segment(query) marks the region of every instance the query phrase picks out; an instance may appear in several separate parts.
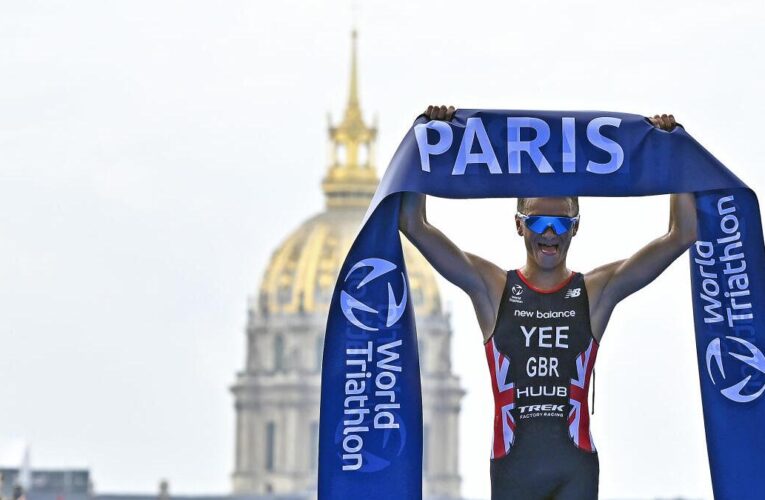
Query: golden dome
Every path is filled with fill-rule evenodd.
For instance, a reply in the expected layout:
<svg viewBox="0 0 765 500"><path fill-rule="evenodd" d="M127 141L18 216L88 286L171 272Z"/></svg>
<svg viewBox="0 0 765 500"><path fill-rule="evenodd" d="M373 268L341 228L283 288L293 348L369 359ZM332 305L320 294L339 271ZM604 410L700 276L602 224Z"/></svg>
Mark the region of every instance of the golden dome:
<svg viewBox="0 0 765 500"><path fill-rule="evenodd" d="M291 314L319 312L325 313L328 309L335 283L338 277L342 263L357 233L364 211L331 208L309 219L288 236L284 242L275 250L264 274L259 295L259 310L266 314ZM402 238L411 294L417 316L422 317L440 312L440 297L431 266L406 238Z"/></svg>
<svg viewBox="0 0 765 500"><path fill-rule="evenodd" d="M326 210L307 220L291 234L274 252L264 274L258 298L258 310L264 314L294 314L302 312L327 312L334 286L343 261L357 233L365 211L377 186L378 180L374 166L374 146L378 128L364 124L358 98L356 62L356 31L353 35L349 97L343 118L337 126L329 124L330 162L322 187L326 197ZM421 317L440 312L440 297L432 269L429 264L407 239L401 238L409 277L410 292L417 315Z"/></svg>

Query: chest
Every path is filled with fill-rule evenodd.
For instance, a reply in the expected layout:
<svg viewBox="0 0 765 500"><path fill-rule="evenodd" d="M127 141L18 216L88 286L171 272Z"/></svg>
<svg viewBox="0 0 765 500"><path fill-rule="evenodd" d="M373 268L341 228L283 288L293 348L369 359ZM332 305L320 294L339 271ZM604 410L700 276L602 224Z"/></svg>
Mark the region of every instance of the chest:
<svg viewBox="0 0 765 500"><path fill-rule="evenodd" d="M522 283L509 282L504 301L500 308L494 335L497 349L511 360L511 366L522 370L526 376L553 376L560 375L561 368L574 366L576 357L587 348L592 337L589 315L589 306L585 287L582 279L577 279L557 291L550 293L537 292Z"/></svg>

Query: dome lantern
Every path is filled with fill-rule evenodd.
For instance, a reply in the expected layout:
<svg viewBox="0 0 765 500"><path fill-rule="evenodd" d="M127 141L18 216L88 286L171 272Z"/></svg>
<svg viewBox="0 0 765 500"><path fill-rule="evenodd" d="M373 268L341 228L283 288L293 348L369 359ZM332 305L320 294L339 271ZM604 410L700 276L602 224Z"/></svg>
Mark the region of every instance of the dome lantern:
<svg viewBox="0 0 765 500"><path fill-rule="evenodd" d="M369 126L364 122L358 96L357 58L357 33L355 28L352 32L352 45L350 79L348 100L342 121L333 127L330 116L328 129L330 149L328 172L321 184L326 197L327 208L349 207L362 209L367 207L378 184L374 158L377 129L375 125Z"/></svg>

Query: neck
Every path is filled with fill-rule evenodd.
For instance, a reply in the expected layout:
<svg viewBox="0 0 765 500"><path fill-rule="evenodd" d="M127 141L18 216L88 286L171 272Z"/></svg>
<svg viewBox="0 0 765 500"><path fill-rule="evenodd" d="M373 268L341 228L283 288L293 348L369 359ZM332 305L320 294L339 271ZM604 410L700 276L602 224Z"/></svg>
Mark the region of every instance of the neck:
<svg viewBox="0 0 765 500"><path fill-rule="evenodd" d="M572 272L566 266L565 260L552 268L541 268L534 260L527 259L525 266L519 269L525 278L536 287L542 289L552 288L558 285L569 277Z"/></svg>

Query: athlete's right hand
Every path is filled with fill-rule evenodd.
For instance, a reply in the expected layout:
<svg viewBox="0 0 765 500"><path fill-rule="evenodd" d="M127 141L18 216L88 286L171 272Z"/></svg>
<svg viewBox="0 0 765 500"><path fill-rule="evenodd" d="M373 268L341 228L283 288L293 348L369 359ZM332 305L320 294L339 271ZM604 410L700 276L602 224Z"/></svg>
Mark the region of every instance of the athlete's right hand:
<svg viewBox="0 0 765 500"><path fill-rule="evenodd" d="M441 106L434 106L430 105L423 113L424 115L431 120L443 120L450 121L453 115L456 110L452 105L448 107L443 105Z"/></svg>

